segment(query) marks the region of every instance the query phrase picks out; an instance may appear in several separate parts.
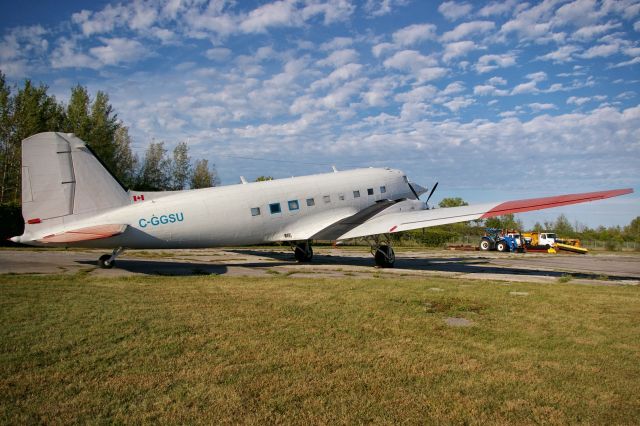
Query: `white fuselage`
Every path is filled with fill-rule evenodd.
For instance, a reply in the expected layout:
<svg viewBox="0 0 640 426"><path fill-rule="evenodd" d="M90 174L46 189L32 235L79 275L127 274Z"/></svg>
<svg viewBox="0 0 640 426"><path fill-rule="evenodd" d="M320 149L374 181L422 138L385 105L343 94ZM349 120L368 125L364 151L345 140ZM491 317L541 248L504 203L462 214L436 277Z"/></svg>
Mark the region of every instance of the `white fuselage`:
<svg viewBox="0 0 640 426"><path fill-rule="evenodd" d="M370 168L291 178L186 191L113 209L92 217L63 225L56 229L46 229L46 233L63 232L68 229L110 224L125 224L129 226L124 233L110 238L68 243L41 244L33 241L43 236L34 231L32 235L26 235L22 242L29 244L51 246L151 248L195 248L234 245L244 245L265 243L277 241L298 241L308 239L319 231L340 220L351 216L381 200L399 200L414 197L402 171L390 169ZM409 200L389 207L394 210L420 209L421 202Z"/></svg>

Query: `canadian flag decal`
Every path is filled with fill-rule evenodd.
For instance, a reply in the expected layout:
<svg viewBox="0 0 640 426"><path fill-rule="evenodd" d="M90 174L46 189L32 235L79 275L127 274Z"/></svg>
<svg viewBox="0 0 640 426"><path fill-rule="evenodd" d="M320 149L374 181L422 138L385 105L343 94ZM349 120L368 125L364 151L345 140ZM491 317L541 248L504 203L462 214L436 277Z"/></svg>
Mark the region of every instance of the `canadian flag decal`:
<svg viewBox="0 0 640 426"><path fill-rule="evenodd" d="M136 202L140 201L144 201L144 196L143 194L141 195L134 195L133 197L133 201Z"/></svg>

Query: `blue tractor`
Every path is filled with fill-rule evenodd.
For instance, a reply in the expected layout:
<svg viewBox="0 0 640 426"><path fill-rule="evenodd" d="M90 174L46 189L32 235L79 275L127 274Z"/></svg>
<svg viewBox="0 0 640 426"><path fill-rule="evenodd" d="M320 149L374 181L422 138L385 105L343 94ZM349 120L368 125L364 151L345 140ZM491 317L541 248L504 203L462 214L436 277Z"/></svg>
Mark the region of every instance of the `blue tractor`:
<svg viewBox="0 0 640 426"><path fill-rule="evenodd" d="M518 232L514 231L510 231L493 228L487 228L478 248L482 251L486 251L495 250L501 252L520 252L524 251L524 247L523 240Z"/></svg>

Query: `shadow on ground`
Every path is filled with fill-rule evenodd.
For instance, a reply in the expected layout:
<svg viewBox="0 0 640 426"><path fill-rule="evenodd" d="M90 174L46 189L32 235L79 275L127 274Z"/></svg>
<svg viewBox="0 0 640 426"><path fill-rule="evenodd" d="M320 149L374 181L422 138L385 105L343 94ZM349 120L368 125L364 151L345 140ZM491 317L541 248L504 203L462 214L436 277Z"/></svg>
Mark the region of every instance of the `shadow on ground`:
<svg viewBox="0 0 640 426"><path fill-rule="evenodd" d="M530 276L542 276L558 278L568 274L577 279L601 279L604 274L572 271L556 271L532 267L528 269L523 269L491 264L492 258L478 257L471 258L463 257L436 257L432 258L402 257L397 256L394 269L442 272L466 274L488 274ZM374 262L371 256L366 255L361 256L348 256L324 254L314 254L313 264L332 264L346 266L373 266ZM285 252L263 251L252 249L235 249L230 251L245 255L265 257L280 260L290 260L292 255ZM638 277L608 274L607 278L620 281L629 280L637 281Z"/></svg>

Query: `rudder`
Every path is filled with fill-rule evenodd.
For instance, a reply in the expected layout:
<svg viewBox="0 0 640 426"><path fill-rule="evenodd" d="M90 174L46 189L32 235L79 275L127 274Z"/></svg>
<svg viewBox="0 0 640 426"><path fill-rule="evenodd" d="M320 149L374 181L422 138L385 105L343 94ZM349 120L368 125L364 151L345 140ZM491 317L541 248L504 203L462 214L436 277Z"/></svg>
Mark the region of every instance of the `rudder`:
<svg viewBox="0 0 640 426"><path fill-rule="evenodd" d="M27 227L47 221L47 225L69 223L102 211L130 204L128 195L124 189L93 154L84 142L72 134L53 132L47 132L34 135L22 141L22 212Z"/></svg>

